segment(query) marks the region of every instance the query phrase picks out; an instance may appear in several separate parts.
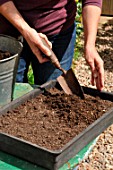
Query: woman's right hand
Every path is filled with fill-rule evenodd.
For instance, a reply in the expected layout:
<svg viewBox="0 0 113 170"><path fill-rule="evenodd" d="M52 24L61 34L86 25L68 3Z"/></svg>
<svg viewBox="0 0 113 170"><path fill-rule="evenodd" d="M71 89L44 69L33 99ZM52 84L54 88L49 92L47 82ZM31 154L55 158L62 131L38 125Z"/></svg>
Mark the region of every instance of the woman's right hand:
<svg viewBox="0 0 113 170"><path fill-rule="evenodd" d="M0 14L1 14L16 28L26 40L30 47L32 51L39 61L41 63L48 61L48 59L43 57L41 54L41 52L45 54L46 56L50 56L51 54L51 50L49 50L49 48L51 49L52 48L52 44L51 43L48 39L47 36L41 33L38 33L35 29L31 28L27 22L24 19L14 4L13 1L6 1L8 2L4 2L1 6L0 4ZM45 40L48 46L48 48L42 41L42 39Z"/></svg>
<svg viewBox="0 0 113 170"><path fill-rule="evenodd" d="M39 33L35 30L36 29L31 28L27 31L25 31L25 33L23 35L30 47L32 51L39 61L41 63L47 62L48 60L47 58L42 56L42 54L43 52L46 56L50 56L51 54L51 50L48 50L52 48L52 46L51 42L50 42L45 34ZM43 40L47 43L47 47L45 44L44 46Z"/></svg>

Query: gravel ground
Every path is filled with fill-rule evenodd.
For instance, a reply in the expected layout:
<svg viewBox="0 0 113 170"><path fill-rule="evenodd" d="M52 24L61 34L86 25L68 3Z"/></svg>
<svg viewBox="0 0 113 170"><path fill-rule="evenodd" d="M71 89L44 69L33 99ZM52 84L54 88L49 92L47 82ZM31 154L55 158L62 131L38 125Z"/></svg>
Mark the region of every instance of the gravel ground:
<svg viewBox="0 0 113 170"><path fill-rule="evenodd" d="M79 170L113 170L113 125L112 125L109 127L100 135L95 147L94 147L92 151L89 155L80 165ZM105 75L105 86L103 90L106 91L113 92L113 26L112 22L110 23L107 22L106 24L102 24L100 28L99 26L97 38L97 48L100 55L104 61ZM75 67L74 71L81 85L92 87L90 83L90 79L91 73L89 68L86 63L84 58L82 57L81 57L76 61L74 61L74 67ZM81 53L82 55L82 51L81 49ZM113 17L112 20L113 22Z"/></svg>

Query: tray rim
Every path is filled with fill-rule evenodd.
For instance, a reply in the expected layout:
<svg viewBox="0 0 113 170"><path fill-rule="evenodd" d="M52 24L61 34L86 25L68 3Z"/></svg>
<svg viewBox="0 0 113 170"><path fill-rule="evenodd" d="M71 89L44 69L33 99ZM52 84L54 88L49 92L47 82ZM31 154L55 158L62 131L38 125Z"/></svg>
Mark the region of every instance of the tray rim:
<svg viewBox="0 0 113 170"><path fill-rule="evenodd" d="M67 159L63 157L64 152L65 153L68 152L67 150L72 148L70 147L74 145L85 136L83 135L86 134L86 136L88 132L94 128L95 128L95 126L104 120L105 120L107 116L109 116L109 120L108 121L110 120L110 115L112 119L111 120L113 119L113 107L112 107L99 118L96 120L90 125L71 140L67 143L61 148L57 150L51 150L44 147L42 147L36 144L34 144L26 140L10 135L6 133L0 132L0 136L3 135L17 141L18 143L18 141L28 145L29 146L33 147L37 149L40 149L46 152L51 153L54 157L55 166L58 168L59 167L62 165L62 161L63 162ZM39 88L31 90L31 91L21 97L20 97L16 99L10 103L6 105L1 108L0 109L0 114L4 114L5 111L11 110L23 103L27 100L28 100L28 98L32 96L32 98L33 98L38 95L44 92L44 89L54 87L54 86L56 83L56 81L49 81L41 86L39 90ZM96 89L91 88L82 86L84 90L92 90L92 93L97 92L97 94L104 94L109 96L113 98L113 94L109 92L100 91L102 92L100 92ZM108 124L107 123L107 127L103 128L102 127L101 134L108 126ZM94 137L97 137L100 133L100 132L97 133L99 134ZM12 106L16 106L15 107L11 109ZM77 153L80 151L79 149ZM22 101L21 102L21 103L18 102ZM110 124L112 124L111 122ZM71 155L68 157L70 157Z"/></svg>

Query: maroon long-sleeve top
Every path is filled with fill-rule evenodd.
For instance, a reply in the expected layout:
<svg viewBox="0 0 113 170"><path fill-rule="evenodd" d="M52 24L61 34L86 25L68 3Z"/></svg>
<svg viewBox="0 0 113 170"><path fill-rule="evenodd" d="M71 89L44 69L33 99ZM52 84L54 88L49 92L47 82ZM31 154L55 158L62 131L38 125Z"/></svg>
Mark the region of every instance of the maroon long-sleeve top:
<svg viewBox="0 0 113 170"><path fill-rule="evenodd" d="M13 0L14 3L17 8L22 15L25 20L30 26L34 28L39 32L41 32L49 36L49 35L53 35L65 30L70 26L71 26L75 19L77 9L76 8L76 4L75 0L21 0ZM5 34L13 36L17 36L18 34L17 30L1 15L0 16L0 34ZM102 0L82 0L83 6L83 7L86 5L93 5L97 6L101 8L102 4ZM1 5L11 0L0 0L0 5Z"/></svg>

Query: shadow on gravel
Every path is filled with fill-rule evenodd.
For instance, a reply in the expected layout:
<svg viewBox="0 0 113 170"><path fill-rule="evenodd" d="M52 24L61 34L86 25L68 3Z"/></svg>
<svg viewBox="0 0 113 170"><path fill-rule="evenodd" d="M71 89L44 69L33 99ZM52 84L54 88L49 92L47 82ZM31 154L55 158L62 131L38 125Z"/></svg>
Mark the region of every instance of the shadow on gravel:
<svg viewBox="0 0 113 170"><path fill-rule="evenodd" d="M104 66L105 70L107 70L111 72L112 71L113 73L113 19L109 20L108 21L108 22L102 25L100 29L98 31L97 35L97 39L96 44L99 50L99 53L102 58L104 62Z"/></svg>

